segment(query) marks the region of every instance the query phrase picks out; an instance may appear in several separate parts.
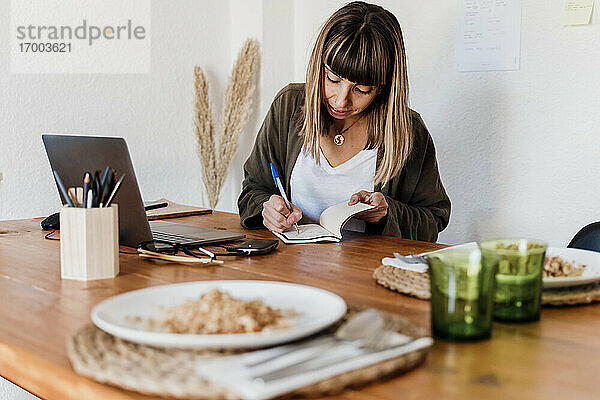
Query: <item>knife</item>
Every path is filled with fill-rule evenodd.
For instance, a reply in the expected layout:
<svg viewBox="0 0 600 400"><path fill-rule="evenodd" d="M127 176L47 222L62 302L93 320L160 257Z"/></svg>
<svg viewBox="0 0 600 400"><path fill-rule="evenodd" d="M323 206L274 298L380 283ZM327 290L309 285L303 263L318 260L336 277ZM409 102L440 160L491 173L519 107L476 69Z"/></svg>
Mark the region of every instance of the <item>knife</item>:
<svg viewBox="0 0 600 400"><path fill-rule="evenodd" d="M358 357L380 353L406 346L420 339L414 339L398 345L388 347L382 350L369 349L361 347L357 344L352 342L345 342L338 344L323 355L268 373L252 377L256 381L268 382L289 377L295 375L301 374L314 371L348 361Z"/></svg>

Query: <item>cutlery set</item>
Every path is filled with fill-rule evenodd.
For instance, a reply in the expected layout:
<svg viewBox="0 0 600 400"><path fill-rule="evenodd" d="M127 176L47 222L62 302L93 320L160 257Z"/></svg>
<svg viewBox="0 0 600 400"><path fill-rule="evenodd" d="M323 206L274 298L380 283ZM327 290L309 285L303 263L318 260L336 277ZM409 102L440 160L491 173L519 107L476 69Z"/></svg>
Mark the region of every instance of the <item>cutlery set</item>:
<svg viewBox="0 0 600 400"><path fill-rule="evenodd" d="M369 309L356 314L343 324L332 334L299 342L217 359L201 363L195 368L199 374L209 379L232 386L246 399L267 399L339 374L360 368L430 346L434 342L428 337L415 339L397 332L399 327L394 320L386 318L377 310Z"/></svg>
<svg viewBox="0 0 600 400"><path fill-rule="evenodd" d="M296 344L249 353L250 358L243 363L245 367L251 369L253 378L267 381L282 378L291 375L317 369L349 359L366 352L373 353L404 344L408 343L412 338L395 332L398 327L394 320L384 318L382 314L375 310L371 309L357 314L337 329L333 335L315 339Z"/></svg>

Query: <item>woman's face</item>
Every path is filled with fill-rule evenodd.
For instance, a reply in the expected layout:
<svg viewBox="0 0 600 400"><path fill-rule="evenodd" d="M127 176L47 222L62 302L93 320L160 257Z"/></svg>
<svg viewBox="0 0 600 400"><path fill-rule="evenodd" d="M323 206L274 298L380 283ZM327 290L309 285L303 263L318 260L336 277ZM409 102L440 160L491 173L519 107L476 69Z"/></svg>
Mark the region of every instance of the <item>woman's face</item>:
<svg viewBox="0 0 600 400"><path fill-rule="evenodd" d="M325 105L330 115L334 118L340 120L344 120L360 114L370 105L377 95L377 86L372 86L360 85L342 78L333 73L329 67L325 66L324 82L325 100Z"/></svg>

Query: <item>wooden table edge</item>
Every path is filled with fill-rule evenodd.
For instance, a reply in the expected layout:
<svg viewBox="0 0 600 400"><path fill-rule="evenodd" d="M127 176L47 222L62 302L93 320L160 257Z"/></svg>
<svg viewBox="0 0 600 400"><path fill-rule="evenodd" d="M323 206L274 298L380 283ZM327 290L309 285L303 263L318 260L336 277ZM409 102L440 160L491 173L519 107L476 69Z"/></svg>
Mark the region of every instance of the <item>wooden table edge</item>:
<svg viewBox="0 0 600 400"><path fill-rule="evenodd" d="M0 340L0 375L23 389L41 398L55 398L59 399L66 398L97 399L131 400L132 396L108 385L97 382L78 374L72 369L65 369L41 358L17 346L10 345ZM70 382L67 386L62 383L66 381Z"/></svg>

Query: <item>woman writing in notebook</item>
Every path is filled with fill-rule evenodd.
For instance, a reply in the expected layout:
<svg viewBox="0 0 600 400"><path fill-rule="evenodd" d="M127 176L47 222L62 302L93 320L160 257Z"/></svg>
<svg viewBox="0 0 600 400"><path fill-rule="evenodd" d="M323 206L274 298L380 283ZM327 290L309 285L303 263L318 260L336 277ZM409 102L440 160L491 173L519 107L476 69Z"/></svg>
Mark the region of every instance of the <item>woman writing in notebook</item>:
<svg viewBox="0 0 600 400"><path fill-rule="evenodd" d="M450 215L450 202L439 177L433 142L419 114L408 108L408 84L406 58L400 25L392 13L378 6L355 1L341 8L326 21L316 41L309 62L305 84L290 84L277 94L258 134L254 148L244 166L245 178L238 203L242 225L248 228L266 227L273 232L281 232L292 227L297 221L318 221L320 213L328 207L344 201L351 205L361 202L375 206L357 215L345 225L347 229L433 242L446 226ZM273 162L290 199L293 212L289 211L273 182L269 166Z"/></svg>

